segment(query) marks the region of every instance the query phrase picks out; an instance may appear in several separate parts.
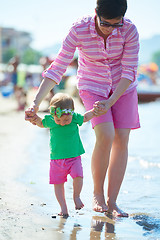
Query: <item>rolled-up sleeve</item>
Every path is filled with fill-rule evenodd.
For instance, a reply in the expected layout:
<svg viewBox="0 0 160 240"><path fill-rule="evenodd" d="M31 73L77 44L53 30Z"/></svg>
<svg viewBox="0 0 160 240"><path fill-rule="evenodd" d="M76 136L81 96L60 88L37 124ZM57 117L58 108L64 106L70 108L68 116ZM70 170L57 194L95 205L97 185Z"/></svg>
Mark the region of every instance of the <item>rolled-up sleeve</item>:
<svg viewBox="0 0 160 240"><path fill-rule="evenodd" d="M122 78L126 78L132 81L132 82L135 81L136 78L135 77L137 73L138 62L139 44L139 35L135 26L136 25L131 25L127 32L125 36L125 42L122 59L121 64L122 62Z"/></svg>
<svg viewBox="0 0 160 240"><path fill-rule="evenodd" d="M53 80L58 84L60 83L62 77L66 70L68 66L71 62L74 56L74 53L76 49L77 45L77 37L76 32L74 26L70 29L70 30L68 34L64 40L61 48L57 56L51 65L42 73L43 77L45 77L49 78Z"/></svg>

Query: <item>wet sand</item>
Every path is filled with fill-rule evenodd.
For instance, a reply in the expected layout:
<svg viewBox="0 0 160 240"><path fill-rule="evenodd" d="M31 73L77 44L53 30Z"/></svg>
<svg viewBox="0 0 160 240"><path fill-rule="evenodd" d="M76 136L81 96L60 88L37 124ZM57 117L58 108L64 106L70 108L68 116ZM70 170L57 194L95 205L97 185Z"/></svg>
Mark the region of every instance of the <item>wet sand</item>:
<svg viewBox="0 0 160 240"><path fill-rule="evenodd" d="M47 239L42 229L42 228L46 228L46 224L52 224L51 219L45 216L41 216L38 208L42 208L40 200L32 195L32 189L18 181L18 178L22 178L26 167L30 162L28 158L26 149L28 144L32 139L33 135L32 126L28 125L24 120L24 113L15 111L17 107L16 103L14 98L4 98L0 97L0 139L1 137L0 146L0 159L1 164L0 171L0 229L0 239L16 239L35 239L39 237L42 239Z"/></svg>
<svg viewBox="0 0 160 240"><path fill-rule="evenodd" d="M59 207L56 201L53 191L53 187L48 184L49 152L48 140L49 138L47 130L37 128L24 120L24 113L15 111L16 107L16 103L13 97L7 98L0 97L0 157L0 172L0 240L33 240L37 239L42 240L62 240L69 239L73 240L84 239L105 239L114 240L119 239L126 240L139 239L137 240L149 239L144 234L143 228L139 226L134 219L134 214L130 214L130 218L113 218L100 213L96 213L92 211L92 193L93 187L90 168L90 158L93 147L94 137L90 124L82 126L81 133L83 136L86 152L83 157L84 163L84 187L82 193L82 199L85 204L85 208L77 212L74 208L72 197L72 181L70 177L66 185L66 197L70 215L69 219L64 219L56 215L59 211ZM122 188L121 198L125 200L126 196ZM126 208L125 201L123 203L123 209Z"/></svg>

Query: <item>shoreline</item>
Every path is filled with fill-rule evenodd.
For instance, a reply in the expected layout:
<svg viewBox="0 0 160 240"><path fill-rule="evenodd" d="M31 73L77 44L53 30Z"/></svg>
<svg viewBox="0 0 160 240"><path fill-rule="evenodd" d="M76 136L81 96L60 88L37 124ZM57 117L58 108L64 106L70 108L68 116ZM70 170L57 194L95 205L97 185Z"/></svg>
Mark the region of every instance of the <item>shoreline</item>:
<svg viewBox="0 0 160 240"><path fill-rule="evenodd" d="M99 239L105 239L114 240L119 239L124 240L128 239L131 240L138 239L143 240L148 239L146 231L144 230L145 224L150 227L149 223L154 220L149 214L137 212L140 209L145 209L140 206L133 204L134 200L129 199L129 195L126 196L125 190L128 186L124 184L120 196L120 207L125 208L131 213L129 218L110 218L101 213L93 212L91 203L93 186L90 167L90 160L93 144L94 134L89 123L80 129L86 149L86 153L83 157L84 171L84 186L82 192L82 199L85 203L85 208L77 212L74 208L72 197L72 181L70 177L66 185L66 197L69 208L70 217L67 219L57 216L53 219L52 216L58 213L59 206L54 195L53 186L49 186L48 181L49 151L49 147L47 142L49 138L47 131L42 130L33 126L24 120L24 112L19 112L15 111L16 107L15 97L5 98L0 97L0 123L1 127L0 134L2 138L0 145L1 156L0 181L0 240L17 240L21 239L26 240L47 240L70 239L75 240L84 239L88 240ZM130 159L130 168L134 171L134 159ZM141 225L137 223L142 219ZM155 230L157 225L155 220ZM77 111L83 111L82 108ZM125 180L129 181L129 177ZM127 208L127 203L130 206Z"/></svg>
<svg viewBox="0 0 160 240"><path fill-rule="evenodd" d="M36 193L32 187L21 182L25 174L26 168L31 161L29 160L26 152L27 146L33 139L34 135L34 131L33 126L28 124L24 119L24 112L16 112L16 103L13 97L8 98L4 98L0 97L0 123L1 129L0 134L2 138L0 145L1 156L0 181L0 211L1 215L0 222L0 240L19 239L22 235L22 239L35 239L39 237L42 239L46 239L43 232L47 225L53 225L51 220L45 213L44 215L42 210L43 206L40 199L35 195Z"/></svg>

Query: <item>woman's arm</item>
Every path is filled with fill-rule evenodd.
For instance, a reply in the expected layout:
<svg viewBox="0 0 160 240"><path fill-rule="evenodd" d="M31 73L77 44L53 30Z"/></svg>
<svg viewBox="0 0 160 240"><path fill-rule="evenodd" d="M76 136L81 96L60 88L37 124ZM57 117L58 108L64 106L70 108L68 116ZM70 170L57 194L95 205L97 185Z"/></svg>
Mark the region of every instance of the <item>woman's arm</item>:
<svg viewBox="0 0 160 240"><path fill-rule="evenodd" d="M42 101L46 96L53 87L54 89L54 87L56 84L57 83L53 80L49 78L45 77L42 81L40 85L37 93L33 102L33 105L37 107L39 107L39 106Z"/></svg>
<svg viewBox="0 0 160 240"><path fill-rule="evenodd" d="M124 78L122 78L117 86L117 87L113 93L110 97L109 99L101 101L96 102L94 106L95 108L95 113L101 115L105 114L109 109L110 108L115 104L115 103L122 95L127 89L131 83L131 80Z"/></svg>
<svg viewBox="0 0 160 240"><path fill-rule="evenodd" d="M42 82L34 99L32 104L31 105L25 112L25 120L30 121L33 116L38 112L39 106L42 101L49 92L56 84L56 82L46 77L45 77Z"/></svg>
<svg viewBox="0 0 160 240"><path fill-rule="evenodd" d="M31 121L31 119L34 115L34 114L38 112L39 106L42 101L49 92L55 85L60 83L62 77L68 66L72 60L76 49L78 40L77 39L77 34L75 28L77 27L73 26L70 30L63 42L60 50L57 56L53 62L42 74L44 78L40 86L33 102L30 108L28 108L25 112L25 120Z"/></svg>
<svg viewBox="0 0 160 240"><path fill-rule="evenodd" d="M128 88L131 83L135 81L135 77L137 69L138 63L139 42L139 35L136 28L134 24L129 24L125 34L125 42L123 51L123 55L121 60L122 68L122 75L118 85L117 86L115 90L108 100L103 101L99 102L98 103L95 107L97 106L102 107L102 111L101 114L102 114L106 113L111 106L117 101ZM98 108L94 110L99 112L100 108L98 110Z"/></svg>
<svg viewBox="0 0 160 240"><path fill-rule="evenodd" d="M128 88L132 81L128 79L124 78L122 78L118 84L117 87L113 93L108 100L110 104L110 107L119 99Z"/></svg>

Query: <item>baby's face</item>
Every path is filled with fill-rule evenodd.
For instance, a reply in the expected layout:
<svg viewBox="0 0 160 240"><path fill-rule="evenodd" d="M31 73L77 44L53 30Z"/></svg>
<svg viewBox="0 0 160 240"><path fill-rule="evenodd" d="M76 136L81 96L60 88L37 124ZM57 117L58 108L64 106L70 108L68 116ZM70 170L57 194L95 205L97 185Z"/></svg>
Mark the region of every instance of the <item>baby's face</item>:
<svg viewBox="0 0 160 240"><path fill-rule="evenodd" d="M54 119L55 123L62 126L70 124L72 120L72 115L64 115L66 114L62 115L59 119L55 114Z"/></svg>

